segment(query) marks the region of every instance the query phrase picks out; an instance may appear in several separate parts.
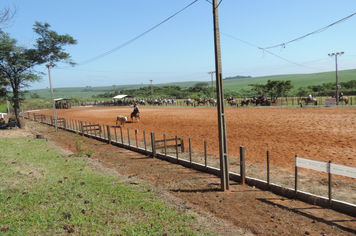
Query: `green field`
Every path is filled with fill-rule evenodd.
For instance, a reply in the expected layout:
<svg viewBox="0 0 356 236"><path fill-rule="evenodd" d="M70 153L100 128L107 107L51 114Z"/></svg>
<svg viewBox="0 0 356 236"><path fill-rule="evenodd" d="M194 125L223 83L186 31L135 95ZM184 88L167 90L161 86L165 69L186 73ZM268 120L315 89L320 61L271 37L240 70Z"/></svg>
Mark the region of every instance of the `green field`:
<svg viewBox="0 0 356 236"><path fill-rule="evenodd" d="M228 89L232 91L240 91L241 89L250 90L249 84L266 84L268 80L283 80L281 81L291 80L294 87L292 91L296 91L300 87L306 87L310 85L321 85L324 83L335 82L335 72L323 72L325 73L304 74L282 75L258 77L246 78L230 78L223 81L224 89ZM89 98L93 95L103 94L107 92L113 92L113 87L111 86L95 87L89 87L55 88L54 97L57 98ZM175 85L185 88L192 87L197 83L206 82L211 86L211 81L189 81L185 82L176 82L157 84L153 85L159 87ZM338 76L339 82L345 82L356 79L356 69L351 70L338 71ZM133 84L131 85L116 85L115 90L119 91L123 89L137 89L141 87L151 86L148 84ZM31 93L37 93L42 98L50 99L51 97L50 89L40 89L36 90L30 90Z"/></svg>
<svg viewBox="0 0 356 236"><path fill-rule="evenodd" d="M202 225L200 225L195 214L181 211L163 201L159 193L146 183L132 183L133 180L120 179L114 172L106 173L97 172L92 170L88 158L84 154L91 155L94 151L81 151L81 140L77 140L77 154L64 154L58 149L44 140L23 138L0 138L0 192L0 219L1 235L67 235L72 232L76 235L211 235L217 235L204 230Z"/></svg>

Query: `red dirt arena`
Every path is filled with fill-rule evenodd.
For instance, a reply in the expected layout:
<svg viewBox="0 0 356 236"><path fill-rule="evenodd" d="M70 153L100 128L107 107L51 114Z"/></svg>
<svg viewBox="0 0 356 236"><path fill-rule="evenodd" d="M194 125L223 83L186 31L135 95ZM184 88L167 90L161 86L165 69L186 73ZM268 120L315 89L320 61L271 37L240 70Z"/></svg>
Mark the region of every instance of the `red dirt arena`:
<svg viewBox="0 0 356 236"><path fill-rule="evenodd" d="M295 160L295 155L310 159L328 162L330 159L333 163L356 167L356 151L355 147L356 135L356 108L345 107L299 108L225 108L228 149L228 157L233 158L239 156L239 148L242 144L246 149L246 163L266 163L266 150L270 151L271 164L283 168L294 168ZM129 116L133 109L132 107L77 107L69 109L56 110L57 116L61 117L114 126L118 115L128 116L128 123L125 123L123 130L125 135L128 127L132 137L136 128L139 132L139 138L144 139L142 130L146 132L146 139L150 138L150 132L155 132L156 140L163 139L163 133L167 138L182 137L187 144L190 137L193 150L204 152L204 141L207 141L207 153L218 157L219 148L218 139L218 117L216 108L149 107L140 107L140 121L131 123ZM54 116L52 110L40 110L42 114Z"/></svg>

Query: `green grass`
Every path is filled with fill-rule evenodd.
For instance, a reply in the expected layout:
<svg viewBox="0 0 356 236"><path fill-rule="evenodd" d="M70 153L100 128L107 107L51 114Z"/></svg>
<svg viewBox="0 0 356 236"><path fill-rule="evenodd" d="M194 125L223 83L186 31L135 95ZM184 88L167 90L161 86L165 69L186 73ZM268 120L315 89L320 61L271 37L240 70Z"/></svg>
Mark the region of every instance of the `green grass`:
<svg viewBox="0 0 356 236"><path fill-rule="evenodd" d="M304 74L282 75L272 76L258 77L238 79L234 79L224 80L224 87L229 89L233 91L237 91L241 89L248 89L252 88L247 84L266 84L268 80L280 80L284 81L291 80L294 87L293 90L297 90L300 87L305 87L313 85L320 85L331 82L336 82L335 72L323 72L325 73ZM338 72L338 78L339 82L346 82L355 79L356 75L356 69L352 70L346 70Z"/></svg>
<svg viewBox="0 0 356 236"><path fill-rule="evenodd" d="M196 216L176 210L159 198L159 193L151 189L147 184L125 181L112 174L95 172L91 170L86 157L61 154L59 150L43 140L20 138L0 138L0 226L2 235L67 235L69 231L73 230L75 235L164 235L213 235L208 232L202 232L197 222ZM90 203L85 203L86 199Z"/></svg>
<svg viewBox="0 0 356 236"><path fill-rule="evenodd" d="M2 104L0 104L0 113L7 113L7 106L6 102Z"/></svg>

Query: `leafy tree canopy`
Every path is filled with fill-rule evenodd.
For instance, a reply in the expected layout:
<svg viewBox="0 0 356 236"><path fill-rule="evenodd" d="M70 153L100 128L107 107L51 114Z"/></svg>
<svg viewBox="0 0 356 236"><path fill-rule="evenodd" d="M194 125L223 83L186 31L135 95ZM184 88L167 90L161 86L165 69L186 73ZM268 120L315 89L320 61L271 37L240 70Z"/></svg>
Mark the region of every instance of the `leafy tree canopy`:
<svg viewBox="0 0 356 236"><path fill-rule="evenodd" d="M279 97L287 94L293 87L292 83L291 85L291 80L284 81L274 80L268 80L266 85L254 84L250 84L248 85L252 87L251 91L252 90L256 92L260 95L270 96L273 101L274 101Z"/></svg>
<svg viewBox="0 0 356 236"><path fill-rule="evenodd" d="M208 86L210 85L206 82L201 82L196 84L195 83L194 87L203 87Z"/></svg>
<svg viewBox="0 0 356 236"><path fill-rule="evenodd" d="M8 34L0 30L0 87L2 91L2 96L6 96L10 100L15 112L19 127L22 128L18 118L18 115L20 104L24 99L24 94L31 83L35 82L40 80L43 73L35 71L34 67L47 63L51 63L52 66L56 66L56 63L62 61L73 65L75 64L71 59L68 53L64 52L64 46L78 43L70 35L60 35L54 31L50 30L50 25L46 23L35 22L33 30L39 36L32 48L29 48L19 45L16 39L11 38ZM5 91L7 86L12 88L12 93L10 94Z"/></svg>

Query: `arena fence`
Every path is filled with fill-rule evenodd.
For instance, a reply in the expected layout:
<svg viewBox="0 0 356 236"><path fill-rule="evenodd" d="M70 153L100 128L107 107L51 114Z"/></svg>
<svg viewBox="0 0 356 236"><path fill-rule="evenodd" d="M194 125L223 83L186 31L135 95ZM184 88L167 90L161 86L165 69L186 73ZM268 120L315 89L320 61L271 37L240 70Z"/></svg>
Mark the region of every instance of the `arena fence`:
<svg viewBox="0 0 356 236"><path fill-rule="evenodd" d="M294 189L271 183L270 178L270 170L269 151L267 151L267 181L262 180L246 176L245 151L244 147L240 145L240 174L229 172L230 179L239 183L257 187L262 190L267 190L284 197L295 199L322 207L326 208L330 208L336 211L355 216L356 214L356 205L342 201L332 199L332 175L339 175L356 178L356 168L329 163L321 162L310 160L296 156L295 167L295 185ZM137 129L134 133L133 143L128 128L126 133L127 137L124 136L122 127L110 127L109 125L97 124L89 122L63 118L58 118L58 128L71 132L76 133L82 136L99 140L118 147L123 148L156 158L197 170L215 175L220 177L220 169L214 167L208 166L207 161L206 143L204 140L204 164L192 161L191 139L189 137L189 156L188 160L179 158L179 144L181 148L181 153L184 152L184 144L183 139L175 137L174 139L166 139L165 134L163 140L155 140L155 133L151 132L151 140L147 140L145 131L143 131L143 141L144 147L138 146ZM319 171L327 172L329 176L328 184L329 192L329 197L320 196L298 190L298 168L306 168ZM54 125L53 118L47 120L45 115L27 112L21 114L22 117L31 120L52 126ZM157 152L157 143L163 142L163 153ZM174 148L175 156L167 154L167 151L170 146ZM167 143L172 141L176 144L171 145L167 145Z"/></svg>

